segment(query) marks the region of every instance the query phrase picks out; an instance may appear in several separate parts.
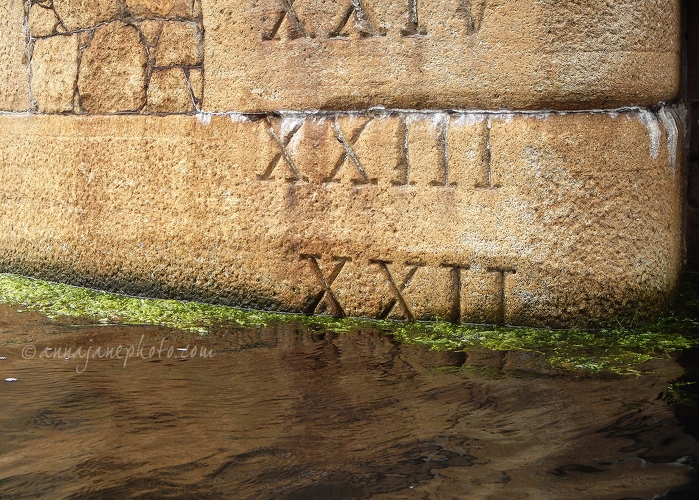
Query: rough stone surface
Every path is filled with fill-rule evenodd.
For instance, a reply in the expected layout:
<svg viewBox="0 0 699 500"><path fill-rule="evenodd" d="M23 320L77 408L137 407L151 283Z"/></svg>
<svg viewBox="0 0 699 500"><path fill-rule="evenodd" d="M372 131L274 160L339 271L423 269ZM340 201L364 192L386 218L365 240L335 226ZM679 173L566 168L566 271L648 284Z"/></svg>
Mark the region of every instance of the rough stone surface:
<svg viewBox="0 0 699 500"><path fill-rule="evenodd" d="M71 31L93 27L100 23L115 19L119 13L119 0L53 0L54 9L67 30Z"/></svg>
<svg viewBox="0 0 699 500"><path fill-rule="evenodd" d="M295 0L262 0L252 3L235 0L204 0L206 79L205 109L212 111L262 111L318 109L339 110L365 109L376 106L404 109L502 109L591 109L670 102L678 93L680 77L680 0L641 0L566 2L555 0L538 0L398 2L392 0L352 1Z"/></svg>
<svg viewBox="0 0 699 500"><path fill-rule="evenodd" d="M651 112L550 115L389 114L267 117L253 121L237 116L167 116L0 116L0 269L135 293L215 301L259 308L361 316L560 326L574 324L585 326L655 314L665 306L677 282L681 264L682 170L673 158L679 146L670 114L663 109L656 118Z"/></svg>
<svg viewBox="0 0 699 500"><path fill-rule="evenodd" d="M189 72L189 80L190 84L194 97L197 101L201 102L203 96L204 88L203 71L199 69L191 69Z"/></svg>
<svg viewBox="0 0 699 500"><path fill-rule="evenodd" d="M203 47L202 32L197 23L191 22L173 22L165 22L162 27L154 57L156 66L162 67L173 66L196 66L202 64L203 54Z"/></svg>
<svg viewBox="0 0 699 500"><path fill-rule="evenodd" d="M126 0L126 5L133 16L140 17L154 17L165 18L169 17L187 19L193 17L193 4L192 0Z"/></svg>
<svg viewBox="0 0 699 500"><path fill-rule="evenodd" d="M37 4L33 4L30 9L28 18L30 34L34 37L38 37L49 36L55 33L58 24L58 20L53 9Z"/></svg>
<svg viewBox="0 0 699 500"><path fill-rule="evenodd" d="M161 113L185 113L194 111L194 107L188 84L183 70L180 68L169 68L161 70L154 70L151 76L150 83L148 89L148 97L147 110L152 112Z"/></svg>
<svg viewBox="0 0 699 500"><path fill-rule="evenodd" d="M25 52L24 15L24 2L20 0L6 0L0 6L0 111L24 111L30 107L29 90L29 83L27 73L27 60Z"/></svg>
<svg viewBox="0 0 699 500"><path fill-rule="evenodd" d="M144 106L146 99L146 79L147 53L137 29L119 22L114 22L98 28L90 44L83 52L79 74L78 84L81 110L88 113L102 113L132 111L137 111Z"/></svg>
<svg viewBox="0 0 699 500"><path fill-rule="evenodd" d="M69 112L73 110L74 98L78 68L78 35L63 35L36 40L32 60L32 91L38 106L38 111L46 113L56 113Z"/></svg>
<svg viewBox="0 0 699 500"><path fill-rule="evenodd" d="M149 20L141 22L139 28L145 39L147 44L151 47L157 46L157 42L161 32L162 28L162 22L159 21Z"/></svg>

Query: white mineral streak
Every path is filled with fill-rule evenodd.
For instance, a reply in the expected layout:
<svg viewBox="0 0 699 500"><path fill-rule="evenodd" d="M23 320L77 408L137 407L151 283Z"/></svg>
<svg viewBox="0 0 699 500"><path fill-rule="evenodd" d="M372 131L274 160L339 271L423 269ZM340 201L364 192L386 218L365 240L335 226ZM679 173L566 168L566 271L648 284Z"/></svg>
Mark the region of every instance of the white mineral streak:
<svg viewBox="0 0 699 500"><path fill-rule="evenodd" d="M246 115L238 113L229 113L229 116L232 123L242 123L247 122L250 120L249 119Z"/></svg>
<svg viewBox="0 0 699 500"><path fill-rule="evenodd" d="M652 159L656 159L658 157L661 135L661 130L656 115L646 109L642 109L638 111L637 117L645 126L648 132L650 141L650 155Z"/></svg>
<svg viewBox="0 0 699 500"><path fill-rule="evenodd" d="M200 112L196 114L197 120L202 124L206 126L210 125L213 114L208 112Z"/></svg>
<svg viewBox="0 0 699 500"><path fill-rule="evenodd" d="M486 117L486 113L471 113L465 112L455 115L457 116L453 123L457 126L471 126L482 122Z"/></svg>
<svg viewBox="0 0 699 500"><path fill-rule="evenodd" d="M304 134L303 124L309 117L294 113L290 114L282 114L281 118L280 135L279 140L283 143L288 141L287 150L289 154L297 154L299 145L303 142ZM291 134L298 126L298 131L291 137L289 137Z"/></svg>
<svg viewBox="0 0 699 500"><path fill-rule="evenodd" d="M449 121L449 114L444 112L439 113L435 113L432 118L432 125L433 129L440 129L446 125Z"/></svg>
<svg viewBox="0 0 699 500"><path fill-rule="evenodd" d="M679 135L680 127L678 127L678 123L683 123L684 108L664 108L659 111L658 116L666 131L668 158L672 173L674 174L676 170L677 152L679 145Z"/></svg>

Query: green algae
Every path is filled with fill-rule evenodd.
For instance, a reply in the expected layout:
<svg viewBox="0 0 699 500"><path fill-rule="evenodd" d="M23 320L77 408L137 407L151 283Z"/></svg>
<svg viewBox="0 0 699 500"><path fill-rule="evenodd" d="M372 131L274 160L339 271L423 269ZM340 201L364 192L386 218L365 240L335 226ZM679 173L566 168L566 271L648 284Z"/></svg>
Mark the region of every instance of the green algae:
<svg viewBox="0 0 699 500"><path fill-rule="evenodd" d="M541 353L552 368L592 372L609 371L621 374L638 374L643 370L638 366L645 362L670 356L673 352L699 345L699 283L690 280L683 284L678 305L671 315L651 324L595 331L567 330L460 325L443 322L426 323L418 322L411 323L362 319L338 319L325 316L311 316L250 311L231 307L180 301L132 297L27 278L10 274L0 274L0 302L43 313L52 318L69 317L110 324L157 325L205 334L220 328L255 328L290 322L304 325L312 330L340 333L365 329L378 330L392 336L401 343L427 346L435 350L458 351L475 348L503 351L528 351Z"/></svg>

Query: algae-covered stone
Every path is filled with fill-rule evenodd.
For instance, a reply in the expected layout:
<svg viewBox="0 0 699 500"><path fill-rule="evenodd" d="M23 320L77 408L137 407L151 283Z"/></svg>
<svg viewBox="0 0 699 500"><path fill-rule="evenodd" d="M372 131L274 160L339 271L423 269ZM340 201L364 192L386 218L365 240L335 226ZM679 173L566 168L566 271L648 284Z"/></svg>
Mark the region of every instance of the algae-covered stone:
<svg viewBox="0 0 699 500"><path fill-rule="evenodd" d="M91 113L137 111L144 106L146 98L146 79L147 53L137 29L120 22L114 22L98 28L89 46L84 50L79 71L78 87L82 111Z"/></svg>
<svg viewBox="0 0 699 500"><path fill-rule="evenodd" d="M466 108L489 109L588 109L671 102L678 93L680 77L680 0L642 0L569 2L550 0L508 0L496 2L481 0L392 1L261 0L253 3L236 0L203 0L206 29L206 110L252 112L305 109L350 110L379 106L404 109L443 109Z"/></svg>
<svg viewBox="0 0 699 500"><path fill-rule="evenodd" d="M395 319L442 319L528 325L597 325L661 313L678 281L681 265L682 173L676 152L682 150L672 113L663 109L657 115L641 112L552 115L436 113L296 114L250 120L239 116L180 116L0 117L0 262L3 269L133 293L197 299L265 309Z"/></svg>

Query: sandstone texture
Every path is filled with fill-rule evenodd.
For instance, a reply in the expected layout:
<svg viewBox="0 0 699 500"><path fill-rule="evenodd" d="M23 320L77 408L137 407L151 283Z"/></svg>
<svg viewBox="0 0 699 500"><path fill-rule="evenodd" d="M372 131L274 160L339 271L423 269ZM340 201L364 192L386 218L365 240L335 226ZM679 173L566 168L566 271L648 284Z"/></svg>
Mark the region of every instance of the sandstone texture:
<svg viewBox="0 0 699 500"><path fill-rule="evenodd" d="M119 0L53 0L53 8L60 19L64 27L69 31L94 27L98 24L115 19L119 13Z"/></svg>
<svg viewBox="0 0 699 500"><path fill-rule="evenodd" d="M37 37L43 37L56 34L62 27L54 10L46 5L36 3L31 6L29 11L28 24L29 30L32 36Z"/></svg>
<svg viewBox="0 0 699 500"><path fill-rule="evenodd" d="M39 39L35 44L32 59L32 91L40 112L47 113L56 113L69 112L73 110L78 71L78 47L79 41L77 35L65 35Z"/></svg>
<svg viewBox="0 0 699 500"><path fill-rule="evenodd" d="M397 2L390 0L262 0L252 3L235 0L203 0L206 29L204 110L255 112L310 109L351 110L379 106L404 109L588 109L654 104L674 100L680 83L680 0L640 0L567 2L556 0L439 0L431 2Z"/></svg>
<svg viewBox="0 0 699 500"><path fill-rule="evenodd" d="M194 111L194 99L184 72L181 68L170 68L166 69L157 69L153 71L148 89L148 110L157 113L178 113L184 111Z"/></svg>
<svg viewBox="0 0 699 500"><path fill-rule="evenodd" d="M165 22L162 26L157 48L155 52L155 65L160 67L171 66L196 66L202 64L203 55L202 30L197 23Z"/></svg>
<svg viewBox="0 0 699 500"><path fill-rule="evenodd" d="M193 4L195 3L191 0L126 0L126 6L132 15L138 17L179 18L186 19L194 17Z"/></svg>
<svg viewBox="0 0 699 500"><path fill-rule="evenodd" d="M78 89L80 97L80 106L83 111L90 113L109 113L127 111L138 111L144 106L146 97L146 82L147 52L136 29L120 22L108 24L97 29L89 46L83 51L78 81Z"/></svg>
<svg viewBox="0 0 699 500"><path fill-rule="evenodd" d="M30 107L29 90L29 84L27 72L27 63L24 26L24 2L20 0L5 0L0 7L0 111L24 111Z"/></svg>
<svg viewBox="0 0 699 500"><path fill-rule="evenodd" d="M395 112L348 114L266 116L252 120L239 116L0 116L0 269L131 293L205 300L275 310L400 319L448 319L454 321L559 326L616 323L660 312L671 296L681 269L682 172L677 151L682 150L672 109L649 112L528 115Z"/></svg>

